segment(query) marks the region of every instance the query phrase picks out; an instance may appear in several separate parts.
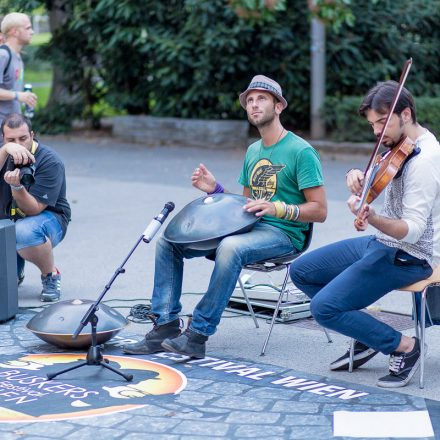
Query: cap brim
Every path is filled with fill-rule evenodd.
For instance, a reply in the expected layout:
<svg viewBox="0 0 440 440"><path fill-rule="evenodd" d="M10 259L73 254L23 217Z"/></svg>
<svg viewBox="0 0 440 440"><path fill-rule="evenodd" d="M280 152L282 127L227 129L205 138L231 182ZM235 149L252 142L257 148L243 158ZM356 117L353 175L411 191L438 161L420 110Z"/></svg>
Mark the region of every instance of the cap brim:
<svg viewBox="0 0 440 440"><path fill-rule="evenodd" d="M250 91L257 90L265 91L265 92L269 93L274 96L282 103L283 107L284 110L288 105L287 101L281 96L269 90L262 88L252 88L246 90L239 95L239 100L241 105L245 110L246 108L246 99L247 95Z"/></svg>

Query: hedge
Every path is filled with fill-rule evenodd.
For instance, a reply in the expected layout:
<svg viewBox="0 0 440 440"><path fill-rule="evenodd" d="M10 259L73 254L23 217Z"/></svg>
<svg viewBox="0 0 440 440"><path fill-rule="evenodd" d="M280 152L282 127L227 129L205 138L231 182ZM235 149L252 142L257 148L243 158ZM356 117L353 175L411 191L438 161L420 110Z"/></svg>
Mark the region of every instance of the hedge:
<svg viewBox="0 0 440 440"><path fill-rule="evenodd" d="M329 137L336 141L367 142L376 140L369 125L365 119L358 115L358 109L362 99L358 96L347 96L342 98L332 97L327 97L323 111L323 115L329 132ZM415 97L417 117L419 123L434 133L440 134L440 98L435 98L423 96L421 97Z"/></svg>

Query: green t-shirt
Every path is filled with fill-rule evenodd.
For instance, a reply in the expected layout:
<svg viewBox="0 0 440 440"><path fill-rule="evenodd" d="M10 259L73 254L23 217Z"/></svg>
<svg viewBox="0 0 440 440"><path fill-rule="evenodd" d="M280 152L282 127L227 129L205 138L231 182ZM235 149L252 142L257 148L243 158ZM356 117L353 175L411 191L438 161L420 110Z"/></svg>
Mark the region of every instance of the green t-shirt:
<svg viewBox="0 0 440 440"><path fill-rule="evenodd" d="M264 147L261 140L251 144L248 148L238 182L244 186L249 187L252 199L264 199L272 201L282 201L288 204L301 204L307 201L302 190L323 185L323 178L321 165L318 153L310 144L292 132L288 132L286 136L277 143L269 147ZM305 238L304 233L308 228L308 223L290 221L265 215L261 221L282 229L290 238L296 249L302 250Z"/></svg>

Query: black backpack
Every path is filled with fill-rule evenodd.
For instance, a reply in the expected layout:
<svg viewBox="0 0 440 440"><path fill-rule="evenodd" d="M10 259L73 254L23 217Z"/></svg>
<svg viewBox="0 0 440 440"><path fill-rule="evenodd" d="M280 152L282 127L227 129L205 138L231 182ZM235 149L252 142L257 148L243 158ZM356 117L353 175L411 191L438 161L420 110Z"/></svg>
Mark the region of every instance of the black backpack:
<svg viewBox="0 0 440 440"><path fill-rule="evenodd" d="M10 49L8 45L4 44L2 44L1 46L0 44L0 49L3 49L7 51L8 53L8 60L5 67L3 72L3 76L5 75L10 65L12 57L12 54Z"/></svg>

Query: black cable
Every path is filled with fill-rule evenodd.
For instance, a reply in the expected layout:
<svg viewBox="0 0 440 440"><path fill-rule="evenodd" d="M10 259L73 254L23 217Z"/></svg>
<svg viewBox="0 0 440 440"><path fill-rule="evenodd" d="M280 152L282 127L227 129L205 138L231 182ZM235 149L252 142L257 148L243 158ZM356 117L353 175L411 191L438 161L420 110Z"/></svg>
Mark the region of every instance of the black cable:
<svg viewBox="0 0 440 440"><path fill-rule="evenodd" d="M132 306L128 315L126 318L130 321L136 323L147 323L152 321L155 325L156 319L155 315L151 312L151 304L137 304Z"/></svg>
<svg viewBox="0 0 440 440"><path fill-rule="evenodd" d="M151 322L155 325L156 319L155 315L151 311L151 298L141 298L127 299L114 298L102 301L103 303L118 302L148 301L148 304L140 303L133 305L135 306L121 305L111 306L116 309L131 309L125 319L137 324L146 324ZM54 304L47 304L45 305L37 306L19 307L19 310L33 310L44 309ZM202 295L206 292L183 292L182 295ZM223 314L222 318L233 318L240 317L240 314L232 312L233 316L226 316ZM180 316L189 317L193 315L189 313L187 314L183 314Z"/></svg>

